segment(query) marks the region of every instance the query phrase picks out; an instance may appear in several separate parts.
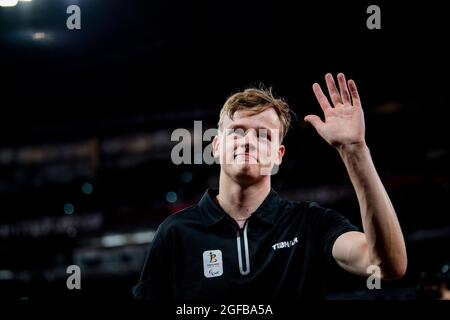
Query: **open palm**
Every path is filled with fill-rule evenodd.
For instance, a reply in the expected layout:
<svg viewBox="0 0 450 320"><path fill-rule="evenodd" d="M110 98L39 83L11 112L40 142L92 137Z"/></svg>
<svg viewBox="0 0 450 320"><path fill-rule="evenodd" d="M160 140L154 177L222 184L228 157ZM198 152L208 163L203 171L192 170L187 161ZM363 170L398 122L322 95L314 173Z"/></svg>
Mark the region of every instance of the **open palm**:
<svg viewBox="0 0 450 320"><path fill-rule="evenodd" d="M344 74L341 73L337 75L339 87L339 92L336 86L332 74L327 74L325 78L332 105L330 104L328 99L323 92L319 84L314 83L313 90L318 101L324 113L325 121L316 115L307 115L304 120L312 124L323 139L333 146L338 147L349 145L364 143L365 128L363 111L355 82L350 79L347 84Z"/></svg>

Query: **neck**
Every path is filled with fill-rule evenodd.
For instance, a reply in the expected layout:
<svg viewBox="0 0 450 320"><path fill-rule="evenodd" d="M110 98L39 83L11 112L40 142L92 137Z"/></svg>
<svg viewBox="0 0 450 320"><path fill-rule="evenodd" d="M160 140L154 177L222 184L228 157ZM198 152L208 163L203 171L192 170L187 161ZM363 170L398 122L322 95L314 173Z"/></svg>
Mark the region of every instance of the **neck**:
<svg viewBox="0 0 450 320"><path fill-rule="evenodd" d="M222 172L220 176L219 187L219 193L217 196L217 201L224 211L237 221L245 221L262 203L270 192L271 188L270 180L270 176L265 177L256 183L244 186L239 184L231 179Z"/></svg>

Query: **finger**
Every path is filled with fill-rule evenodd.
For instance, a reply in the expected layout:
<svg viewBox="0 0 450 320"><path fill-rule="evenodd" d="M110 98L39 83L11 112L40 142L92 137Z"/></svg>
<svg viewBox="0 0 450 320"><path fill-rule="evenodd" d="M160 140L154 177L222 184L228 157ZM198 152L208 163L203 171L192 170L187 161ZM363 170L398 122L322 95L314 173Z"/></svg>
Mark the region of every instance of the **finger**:
<svg viewBox="0 0 450 320"><path fill-rule="evenodd" d="M304 121L305 121L311 124L319 133L321 132L323 127L325 124L318 116L314 115L308 115L304 117Z"/></svg>
<svg viewBox="0 0 450 320"><path fill-rule="evenodd" d="M339 73L337 76L339 86L340 90L340 94L342 99L343 104L351 104L350 97L348 90L346 81L345 76L343 73Z"/></svg>
<svg viewBox="0 0 450 320"><path fill-rule="evenodd" d="M327 86L331 99L332 102L335 107L339 104L342 103L340 95L336 87L333 77L329 72L325 77Z"/></svg>
<svg viewBox="0 0 450 320"><path fill-rule="evenodd" d="M354 106L359 107L361 107L361 104L359 94L355 83L353 80L349 80L348 82L348 86L351 94L353 107Z"/></svg>
<svg viewBox="0 0 450 320"><path fill-rule="evenodd" d="M314 93L319 104L324 112L326 111L324 110L331 108L331 106L327 98L323 92L319 84L315 83L314 82L313 89Z"/></svg>

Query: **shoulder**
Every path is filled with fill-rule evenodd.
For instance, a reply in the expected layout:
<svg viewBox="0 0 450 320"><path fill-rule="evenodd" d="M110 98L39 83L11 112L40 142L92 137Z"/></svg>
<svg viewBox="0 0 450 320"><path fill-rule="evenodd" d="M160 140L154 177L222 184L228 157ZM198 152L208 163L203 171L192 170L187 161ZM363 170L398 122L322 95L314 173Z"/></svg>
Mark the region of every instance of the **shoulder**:
<svg viewBox="0 0 450 320"><path fill-rule="evenodd" d="M310 223L321 223L326 216L338 214L335 211L329 208L325 207L314 201L294 201L282 198L281 202L282 214L284 216L291 219L298 218L302 218L301 220L305 222L307 221Z"/></svg>
<svg viewBox="0 0 450 320"><path fill-rule="evenodd" d="M339 213L339 212L334 209L327 207L325 207L316 202L312 201L311 201L309 202L308 203L308 211L311 216L316 220L318 220L321 222L327 221L331 219L332 220L337 220L345 218Z"/></svg>
<svg viewBox="0 0 450 320"><path fill-rule="evenodd" d="M308 210L311 212L316 213L323 213L328 210L332 210L329 208L324 207L318 203L314 201L307 201L308 206Z"/></svg>
<svg viewBox="0 0 450 320"><path fill-rule="evenodd" d="M283 212L290 214L297 214L301 213L306 214L327 210L327 209L321 206L316 202L312 201L294 201L284 198L280 198L280 205L282 209Z"/></svg>
<svg viewBox="0 0 450 320"><path fill-rule="evenodd" d="M187 224L192 224L201 223L201 219L198 205L195 205L188 207L172 214L167 217L159 226L159 232L165 235L175 229L180 228Z"/></svg>
<svg viewBox="0 0 450 320"><path fill-rule="evenodd" d="M288 198L280 197L279 200L279 216L282 221L294 221L300 219L300 221L304 221L305 217L307 219L309 215L309 209L310 201L294 201Z"/></svg>

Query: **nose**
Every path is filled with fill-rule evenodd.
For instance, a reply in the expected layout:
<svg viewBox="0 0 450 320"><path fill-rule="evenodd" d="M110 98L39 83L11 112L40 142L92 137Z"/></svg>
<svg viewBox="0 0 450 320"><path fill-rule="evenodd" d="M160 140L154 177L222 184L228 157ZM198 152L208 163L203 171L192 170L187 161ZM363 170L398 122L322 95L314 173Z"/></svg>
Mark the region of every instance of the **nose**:
<svg viewBox="0 0 450 320"><path fill-rule="evenodd" d="M257 138L256 133L252 130L248 130L245 135L242 136L238 138L237 145L237 149L242 149L249 153L251 152L255 152L257 149Z"/></svg>
<svg viewBox="0 0 450 320"><path fill-rule="evenodd" d="M256 151L256 147L252 142L251 144L248 140L244 145L245 149L245 152L249 152L248 153Z"/></svg>

